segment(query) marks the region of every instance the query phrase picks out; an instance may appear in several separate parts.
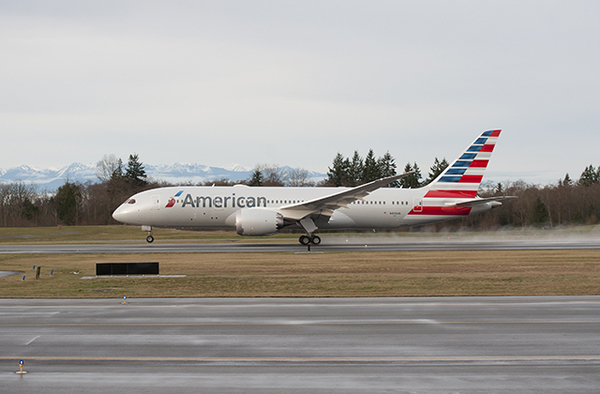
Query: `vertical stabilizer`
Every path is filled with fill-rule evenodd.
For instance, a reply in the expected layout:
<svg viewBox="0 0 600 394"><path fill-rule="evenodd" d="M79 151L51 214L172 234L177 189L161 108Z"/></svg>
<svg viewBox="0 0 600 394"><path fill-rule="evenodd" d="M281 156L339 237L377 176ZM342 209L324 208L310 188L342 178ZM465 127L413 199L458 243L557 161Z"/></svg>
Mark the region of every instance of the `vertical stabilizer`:
<svg viewBox="0 0 600 394"><path fill-rule="evenodd" d="M422 198L415 202L413 209L409 212L408 217L420 217L427 216L432 222L447 219L456 218L469 215L473 208L469 206L456 205L462 202L475 199L478 190L501 130L490 130L482 133L448 168L431 183L423 188L425 192Z"/></svg>
<svg viewBox="0 0 600 394"><path fill-rule="evenodd" d="M429 189L425 197L429 198L474 198L481 182L497 140L502 130L490 130L484 132L465 150L461 156L457 159L435 180L425 188Z"/></svg>

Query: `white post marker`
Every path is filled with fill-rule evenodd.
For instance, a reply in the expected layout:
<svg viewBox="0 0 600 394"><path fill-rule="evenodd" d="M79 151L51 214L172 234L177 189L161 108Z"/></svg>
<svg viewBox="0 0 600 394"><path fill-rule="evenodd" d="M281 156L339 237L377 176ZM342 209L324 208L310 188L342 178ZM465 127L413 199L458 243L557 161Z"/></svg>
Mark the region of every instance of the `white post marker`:
<svg viewBox="0 0 600 394"><path fill-rule="evenodd" d="M27 373L28 372L23 370L24 361L22 360L19 361L20 371L17 371L14 373L22 375Z"/></svg>

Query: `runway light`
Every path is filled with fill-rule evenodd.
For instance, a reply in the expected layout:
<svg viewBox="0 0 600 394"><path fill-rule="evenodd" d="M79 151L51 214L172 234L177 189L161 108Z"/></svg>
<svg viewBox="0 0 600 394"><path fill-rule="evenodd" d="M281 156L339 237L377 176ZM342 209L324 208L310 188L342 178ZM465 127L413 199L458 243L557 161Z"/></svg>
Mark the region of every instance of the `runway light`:
<svg viewBox="0 0 600 394"><path fill-rule="evenodd" d="M122 304L127 304L127 300L126 302L127 297L125 296L123 296L123 300Z"/></svg>
<svg viewBox="0 0 600 394"><path fill-rule="evenodd" d="M15 372L17 374L26 374L27 372L28 371L24 371L23 368L24 364L24 360L20 360L19 363L20 370Z"/></svg>
<svg viewBox="0 0 600 394"><path fill-rule="evenodd" d="M22 278L23 282L25 279L25 275L23 275Z"/></svg>

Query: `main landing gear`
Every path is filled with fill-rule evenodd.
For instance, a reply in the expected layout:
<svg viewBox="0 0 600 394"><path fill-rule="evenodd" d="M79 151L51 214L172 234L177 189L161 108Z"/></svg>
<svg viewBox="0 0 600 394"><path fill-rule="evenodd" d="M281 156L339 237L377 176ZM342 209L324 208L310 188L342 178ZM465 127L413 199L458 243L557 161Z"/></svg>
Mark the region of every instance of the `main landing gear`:
<svg viewBox="0 0 600 394"><path fill-rule="evenodd" d="M299 238L299 242L303 245L310 245L308 244L318 245L321 243L321 239L319 236L315 235L304 235Z"/></svg>
<svg viewBox="0 0 600 394"><path fill-rule="evenodd" d="M303 245L308 246L310 252L310 245L319 245L321 242L321 238L318 236L313 234L318 228L310 217L305 217L297 223L303 228L307 235L304 235L299 238L299 242Z"/></svg>

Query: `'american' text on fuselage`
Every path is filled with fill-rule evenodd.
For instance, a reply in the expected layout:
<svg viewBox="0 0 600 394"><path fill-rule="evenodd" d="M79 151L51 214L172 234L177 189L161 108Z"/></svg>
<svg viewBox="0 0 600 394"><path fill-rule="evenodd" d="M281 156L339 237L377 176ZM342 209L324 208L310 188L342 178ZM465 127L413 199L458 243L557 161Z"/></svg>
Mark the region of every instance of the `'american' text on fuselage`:
<svg viewBox="0 0 600 394"><path fill-rule="evenodd" d="M212 208L213 206L216 208L240 208L265 207L267 206L267 202L266 197L240 196L236 197L235 192L230 196L198 196L194 199L191 194L187 194L183 200L182 207L190 206L196 208Z"/></svg>

